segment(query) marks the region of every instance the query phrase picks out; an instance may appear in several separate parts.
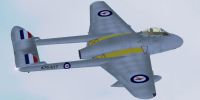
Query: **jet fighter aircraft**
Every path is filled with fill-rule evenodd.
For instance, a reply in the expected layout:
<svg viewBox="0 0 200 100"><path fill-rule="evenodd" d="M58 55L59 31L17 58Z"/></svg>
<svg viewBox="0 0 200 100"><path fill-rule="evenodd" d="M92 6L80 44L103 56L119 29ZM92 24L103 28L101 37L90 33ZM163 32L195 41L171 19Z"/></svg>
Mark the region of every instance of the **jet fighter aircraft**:
<svg viewBox="0 0 200 100"><path fill-rule="evenodd" d="M158 75L154 75L151 64L150 55L167 51L178 48L183 44L183 40L178 36L174 34L168 32L161 28L150 28L146 30L138 32L135 32L125 21L121 19L119 15L110 8L104 1L98 1L91 4L90 9L90 27L88 35L77 36L57 38L41 39L39 37L35 37L28 31L21 27L17 26L13 27L11 34L12 41L14 50L15 60L16 66L19 71L24 72L44 71L49 70L56 70L60 69L69 70L73 68L96 67L100 66L117 79L117 82L111 85L113 87L124 87L134 96L141 99L148 99L152 98L156 96L155 83L162 78ZM79 50L79 55L81 60L75 61L71 61L56 63L47 63L43 61L40 61L37 49L37 46L46 45L60 44L73 43L87 43L86 47Z"/></svg>

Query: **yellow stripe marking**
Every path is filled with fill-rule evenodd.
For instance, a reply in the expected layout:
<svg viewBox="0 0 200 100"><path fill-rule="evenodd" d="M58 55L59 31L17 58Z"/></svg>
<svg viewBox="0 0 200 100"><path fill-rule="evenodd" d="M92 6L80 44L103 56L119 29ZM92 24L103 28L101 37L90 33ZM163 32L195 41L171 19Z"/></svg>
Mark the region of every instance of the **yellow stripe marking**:
<svg viewBox="0 0 200 100"><path fill-rule="evenodd" d="M129 48L127 49L126 49L115 51L108 53L97 56L95 57L98 58L110 58L123 56L127 55L132 54L142 53L143 51L143 49L141 48Z"/></svg>
<svg viewBox="0 0 200 100"><path fill-rule="evenodd" d="M141 48L129 48L127 49L119 50L103 54L95 57L96 58L110 58L123 56L131 54L135 54L144 52L145 51ZM94 45L99 42L109 39L116 37L117 37L130 34L131 33L122 33L118 34L113 34L106 36L95 39L88 42L89 47L90 46Z"/></svg>
<svg viewBox="0 0 200 100"><path fill-rule="evenodd" d="M105 40L115 37L117 37L129 34L131 33L121 33L119 34L113 34L99 38L92 40L88 42L89 46L94 45L99 42Z"/></svg>

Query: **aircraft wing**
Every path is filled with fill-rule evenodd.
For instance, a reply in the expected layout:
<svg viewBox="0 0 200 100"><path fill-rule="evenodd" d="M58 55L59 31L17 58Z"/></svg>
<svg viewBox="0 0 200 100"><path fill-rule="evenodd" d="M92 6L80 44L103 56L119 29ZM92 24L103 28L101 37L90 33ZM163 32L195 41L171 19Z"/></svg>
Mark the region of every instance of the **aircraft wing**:
<svg viewBox="0 0 200 100"><path fill-rule="evenodd" d="M119 15L112 10L105 2L101 1L98 1L91 4L90 9L90 27L89 34L113 34L130 33L135 33L127 23L126 25L126 22L121 19Z"/></svg>
<svg viewBox="0 0 200 100"><path fill-rule="evenodd" d="M114 87L124 87L133 95L138 98L144 99L148 99L152 98L156 96L155 83L157 81L162 77L155 75L153 75L153 73L150 60L150 55L145 53L140 53L142 54L136 54L132 55L119 59L116 60L103 65L101 66L118 80L118 81L111 86Z"/></svg>

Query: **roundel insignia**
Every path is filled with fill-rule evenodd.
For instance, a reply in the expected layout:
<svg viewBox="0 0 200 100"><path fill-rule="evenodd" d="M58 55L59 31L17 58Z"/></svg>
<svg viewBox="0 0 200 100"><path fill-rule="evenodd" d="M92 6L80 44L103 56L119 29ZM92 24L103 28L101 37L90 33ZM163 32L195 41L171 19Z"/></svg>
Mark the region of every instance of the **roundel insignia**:
<svg viewBox="0 0 200 100"><path fill-rule="evenodd" d="M103 17L107 17L112 15L112 12L109 10L103 10L98 12L98 16Z"/></svg>
<svg viewBox="0 0 200 100"><path fill-rule="evenodd" d="M70 69L71 68L71 64L69 62L65 62L67 63L64 63L63 68L66 69Z"/></svg>
<svg viewBox="0 0 200 100"><path fill-rule="evenodd" d="M145 75L141 74L140 74L133 76L130 80L132 81L130 82L137 83L143 83L148 81L149 79L149 77Z"/></svg>

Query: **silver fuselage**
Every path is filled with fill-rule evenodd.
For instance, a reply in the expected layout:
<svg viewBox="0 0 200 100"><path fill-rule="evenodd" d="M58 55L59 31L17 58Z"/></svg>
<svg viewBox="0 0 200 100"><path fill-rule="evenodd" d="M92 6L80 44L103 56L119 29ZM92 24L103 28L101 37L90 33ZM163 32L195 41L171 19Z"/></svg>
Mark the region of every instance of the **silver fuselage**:
<svg viewBox="0 0 200 100"><path fill-rule="evenodd" d="M144 52L148 52L150 54L154 54L163 52L178 48L179 47L183 44L183 40L178 36L173 34L168 33L168 35L148 35L144 34L141 32L140 32L136 34L129 34L121 36L115 37L105 40L99 42L94 45L90 46L87 46L87 47L80 50L80 55L82 59L89 59L96 56L107 53L124 49L133 48L143 48L144 50Z"/></svg>

